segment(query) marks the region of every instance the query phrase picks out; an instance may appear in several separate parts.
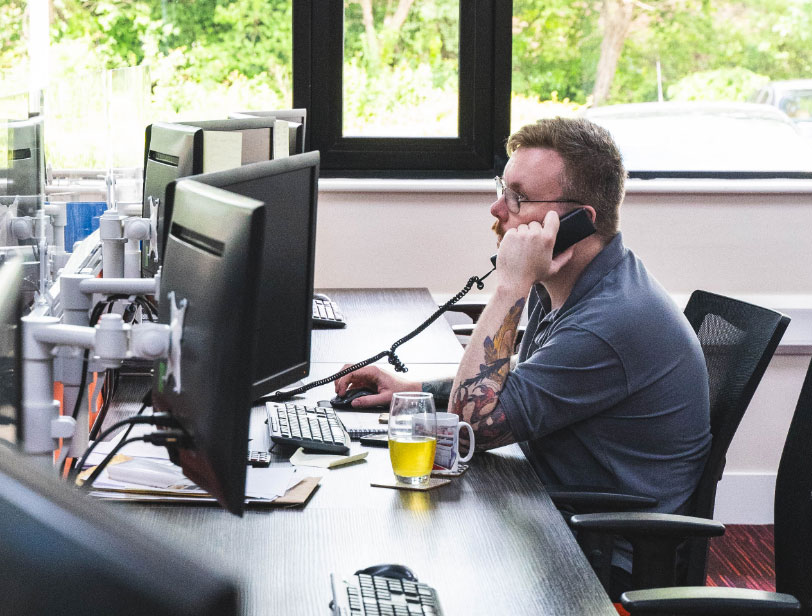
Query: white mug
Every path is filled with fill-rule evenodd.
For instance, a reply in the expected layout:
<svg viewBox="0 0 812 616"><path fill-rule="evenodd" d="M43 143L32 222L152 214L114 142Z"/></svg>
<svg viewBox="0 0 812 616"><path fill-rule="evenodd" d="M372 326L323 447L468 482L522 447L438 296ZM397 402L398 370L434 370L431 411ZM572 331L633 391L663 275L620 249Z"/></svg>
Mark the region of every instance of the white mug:
<svg viewBox="0 0 812 616"><path fill-rule="evenodd" d="M437 437L434 464L434 469L456 472L460 462L467 462L473 457L475 439L473 430L470 424L460 420L456 414L445 412L436 412ZM467 428L469 439L469 449L467 455L461 458L459 448L459 434L462 427Z"/></svg>

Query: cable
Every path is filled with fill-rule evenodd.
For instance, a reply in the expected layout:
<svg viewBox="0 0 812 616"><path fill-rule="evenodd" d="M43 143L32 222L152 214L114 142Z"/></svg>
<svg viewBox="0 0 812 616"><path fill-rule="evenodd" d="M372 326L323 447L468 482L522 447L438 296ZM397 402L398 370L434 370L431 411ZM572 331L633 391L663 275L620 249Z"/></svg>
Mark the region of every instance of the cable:
<svg viewBox="0 0 812 616"><path fill-rule="evenodd" d="M119 421L101 433L98 440L94 441L88 448L78 462L74 467L74 472L80 472L88 458L97 444L101 442L116 430L128 424L151 424L163 427L177 427L177 421L168 414L159 414L157 415L151 415L147 417L135 416ZM139 413L143 411L143 406Z"/></svg>
<svg viewBox="0 0 812 616"><path fill-rule="evenodd" d="M111 451L107 455L101 463L95 467L93 471L87 479L83 483L81 487L86 490L89 490L94 482L105 468L118 452L125 446L133 442L146 440L146 436L139 436L124 440L119 441Z"/></svg>
<svg viewBox="0 0 812 616"><path fill-rule="evenodd" d="M135 424L131 423L128 427L123 436L122 439L126 439L129 435L132 429ZM136 414L135 416L137 417L141 415L147 407L148 406L145 402L140 408Z"/></svg>
<svg viewBox="0 0 812 616"><path fill-rule="evenodd" d="M84 398L84 392L87 381L89 358L89 349L85 349L83 354L82 369L82 373L77 396L72 413L72 417L75 421L78 417L81 406L81 403Z"/></svg>
<svg viewBox="0 0 812 616"><path fill-rule="evenodd" d="M284 401L309 390L329 383L339 379L386 356L397 372L407 372L408 369L395 352L396 348L407 342L422 332L438 318L467 294L475 284L480 291L484 288L484 280L496 270L495 266L482 277L473 276L469 279L463 289L445 303L420 325L405 336L396 341L389 349L367 359L352 365L330 376L289 391L277 391L266 399L273 401Z"/></svg>

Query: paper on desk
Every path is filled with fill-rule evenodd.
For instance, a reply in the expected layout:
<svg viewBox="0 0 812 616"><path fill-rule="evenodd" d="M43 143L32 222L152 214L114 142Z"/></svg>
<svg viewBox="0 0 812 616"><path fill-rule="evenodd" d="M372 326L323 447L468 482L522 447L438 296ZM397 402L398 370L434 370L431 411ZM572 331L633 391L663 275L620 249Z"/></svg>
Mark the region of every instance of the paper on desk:
<svg viewBox="0 0 812 616"><path fill-rule="evenodd" d="M291 464L295 466L309 466L323 468L333 468L342 465L361 460L367 457L368 451L353 451L348 455L318 454L313 454L307 453L300 447L294 453L290 459Z"/></svg>
<svg viewBox="0 0 812 616"><path fill-rule="evenodd" d="M247 469L245 492L246 498L257 498L271 500L283 495L287 490L304 477L296 477L295 469L291 467L248 467Z"/></svg>
<svg viewBox="0 0 812 616"><path fill-rule="evenodd" d="M185 477L179 468L168 462L149 460L135 460L122 456L118 463L110 465L113 475L106 468L93 484L93 489L100 490L169 496L209 496L206 492ZM283 495L306 477L305 473L298 472L292 467L277 467L261 468L247 467L246 485L245 492L247 498L271 501ZM177 481L167 481L165 485L160 485L150 477L139 477L137 472L131 474L126 472L128 464L142 464L144 461L153 464L167 465L167 470L172 466L177 476ZM117 471L116 467L122 467L125 472Z"/></svg>

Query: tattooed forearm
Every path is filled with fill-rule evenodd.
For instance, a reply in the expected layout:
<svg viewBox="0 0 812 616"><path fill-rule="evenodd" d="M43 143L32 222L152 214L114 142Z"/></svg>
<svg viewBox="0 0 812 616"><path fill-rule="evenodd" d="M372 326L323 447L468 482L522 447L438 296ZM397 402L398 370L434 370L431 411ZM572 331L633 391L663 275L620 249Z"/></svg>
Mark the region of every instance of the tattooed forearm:
<svg viewBox="0 0 812 616"><path fill-rule="evenodd" d="M512 436L503 411L498 406L498 398L510 371L513 346L520 316L525 302L522 298L511 307L495 335L484 340L484 362L479 364L478 371L471 377L462 379L453 394L450 410L462 417L472 425L477 436L477 449L487 449L512 442Z"/></svg>
<svg viewBox="0 0 812 616"><path fill-rule="evenodd" d="M432 393L435 400L438 400L446 402L450 399L453 383L453 379L440 379L436 380L424 381L422 384L422 391L428 393Z"/></svg>

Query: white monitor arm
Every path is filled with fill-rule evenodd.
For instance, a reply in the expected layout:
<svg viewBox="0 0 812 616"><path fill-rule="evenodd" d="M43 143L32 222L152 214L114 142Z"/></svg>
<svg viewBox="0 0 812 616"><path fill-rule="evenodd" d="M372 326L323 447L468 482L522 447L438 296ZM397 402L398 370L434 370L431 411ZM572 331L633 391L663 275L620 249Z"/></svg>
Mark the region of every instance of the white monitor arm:
<svg viewBox="0 0 812 616"><path fill-rule="evenodd" d="M44 463L51 465L53 452L58 446L58 438L68 439L74 436L76 422L68 413L68 405L63 416L59 416L59 404L54 400L53 387L54 380L53 359L54 350L61 346L84 348L94 350L94 359L106 368L117 368L124 359L132 356L154 359L168 356L170 344L170 326L153 323L143 323L134 328L124 322L119 314L104 314L96 327L61 324L56 317L28 316L22 318L23 356L22 448L25 453L41 458Z"/></svg>

